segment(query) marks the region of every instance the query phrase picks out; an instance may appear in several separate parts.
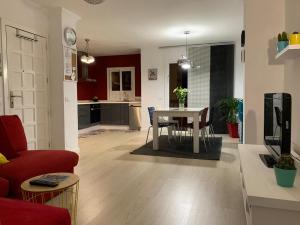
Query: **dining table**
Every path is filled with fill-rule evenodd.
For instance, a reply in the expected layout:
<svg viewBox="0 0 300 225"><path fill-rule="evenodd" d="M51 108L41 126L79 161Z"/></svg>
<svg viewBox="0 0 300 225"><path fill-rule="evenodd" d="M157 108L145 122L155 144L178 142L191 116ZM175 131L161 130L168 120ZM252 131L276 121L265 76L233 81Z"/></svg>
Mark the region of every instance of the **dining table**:
<svg viewBox="0 0 300 225"><path fill-rule="evenodd" d="M153 150L159 150L159 140L158 133L159 135L158 126L158 122L160 117L168 117L169 119L173 117L189 117L193 118L193 152L195 153L199 153L199 118L204 108L204 107L200 108L170 108L156 109L153 114ZM172 128L170 125L168 128L168 133L169 139L171 138L172 134Z"/></svg>

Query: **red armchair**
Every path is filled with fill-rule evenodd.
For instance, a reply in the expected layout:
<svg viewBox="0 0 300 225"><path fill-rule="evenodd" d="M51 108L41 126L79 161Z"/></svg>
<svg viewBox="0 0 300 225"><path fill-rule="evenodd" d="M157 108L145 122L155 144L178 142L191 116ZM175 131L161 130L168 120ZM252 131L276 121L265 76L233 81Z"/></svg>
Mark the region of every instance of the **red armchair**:
<svg viewBox="0 0 300 225"><path fill-rule="evenodd" d="M0 177L0 197L4 197L8 195L9 185L9 184L8 180L4 179Z"/></svg>
<svg viewBox="0 0 300 225"><path fill-rule="evenodd" d="M35 204L18 200L14 200L2 198L0 198L0 224L5 225L71 225L71 219L69 213L67 209L60 208L48 206L47 205Z"/></svg>
<svg viewBox="0 0 300 225"><path fill-rule="evenodd" d="M22 124L18 116L0 116L0 152L10 160L10 162L5 164L0 165L0 177L1 177L8 181L9 188L8 193L8 197L21 198L21 191L20 186L23 181L32 177L46 173L65 172L73 172L76 165L77 165L79 157L76 153L64 150L35 150L29 151L27 148L27 142ZM4 186L4 181L2 181ZM1 187L1 180L0 185Z"/></svg>

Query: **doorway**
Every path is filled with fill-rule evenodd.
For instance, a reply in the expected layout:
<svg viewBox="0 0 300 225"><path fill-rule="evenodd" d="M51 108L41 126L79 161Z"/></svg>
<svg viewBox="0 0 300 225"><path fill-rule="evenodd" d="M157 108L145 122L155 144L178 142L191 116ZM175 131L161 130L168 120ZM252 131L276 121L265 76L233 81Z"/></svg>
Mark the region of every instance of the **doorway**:
<svg viewBox="0 0 300 225"><path fill-rule="evenodd" d="M5 30L5 36L6 42L5 46L6 50L6 62L7 72L4 76L5 113L7 115L18 115L23 124L28 144L28 149L48 149L50 144L49 137L49 116L48 93L47 53L47 42L46 38L40 36L11 26L6 25Z"/></svg>
<svg viewBox="0 0 300 225"><path fill-rule="evenodd" d="M180 86L183 88L188 88L188 72L187 70L183 70L177 63L172 63L170 64L169 65L169 106L172 107L179 107L178 99L173 91L176 87ZM185 103L185 107L187 107L187 100Z"/></svg>

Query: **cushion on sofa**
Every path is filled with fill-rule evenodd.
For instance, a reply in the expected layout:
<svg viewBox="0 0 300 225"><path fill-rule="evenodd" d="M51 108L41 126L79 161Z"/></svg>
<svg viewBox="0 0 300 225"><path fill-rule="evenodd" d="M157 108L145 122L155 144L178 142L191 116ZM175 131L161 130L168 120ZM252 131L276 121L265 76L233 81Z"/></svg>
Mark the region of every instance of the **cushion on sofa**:
<svg viewBox="0 0 300 225"><path fill-rule="evenodd" d="M8 194L9 188L9 184L8 180L5 179L0 177L0 197L6 197Z"/></svg>
<svg viewBox="0 0 300 225"><path fill-rule="evenodd" d="M0 165L0 176L8 180L10 188L9 192L9 196L14 197L21 198L21 191L20 186L22 182L26 180L35 176L47 173L64 172L73 172L73 168L77 165L79 157L76 153L70 151L60 150L34 150L28 151L20 152L20 156L11 160L10 162L6 164Z"/></svg>
<svg viewBox="0 0 300 225"><path fill-rule="evenodd" d="M8 159L1 153L0 154L0 165L3 164L10 162L8 161L10 160L6 160Z"/></svg>
<svg viewBox="0 0 300 225"><path fill-rule="evenodd" d="M70 216L67 209L60 208L37 204L16 200L0 198L0 224L7 225L71 225L71 221Z"/></svg>
<svg viewBox="0 0 300 225"><path fill-rule="evenodd" d="M11 159L16 157L18 156L18 152L27 150L27 143L25 134L21 121L18 116L14 115L12 116L0 116L0 151L7 159Z"/></svg>

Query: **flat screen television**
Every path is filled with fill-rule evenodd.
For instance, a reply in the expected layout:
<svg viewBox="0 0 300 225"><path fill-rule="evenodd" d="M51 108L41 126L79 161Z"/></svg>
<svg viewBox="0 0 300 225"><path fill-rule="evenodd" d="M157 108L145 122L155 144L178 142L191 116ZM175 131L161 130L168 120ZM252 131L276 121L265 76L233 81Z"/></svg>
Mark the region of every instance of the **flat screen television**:
<svg viewBox="0 0 300 225"><path fill-rule="evenodd" d="M283 154L290 154L291 150L291 106L292 102L291 95L286 93L269 93L265 94L264 101L264 141L265 145L275 160L276 160Z"/></svg>

